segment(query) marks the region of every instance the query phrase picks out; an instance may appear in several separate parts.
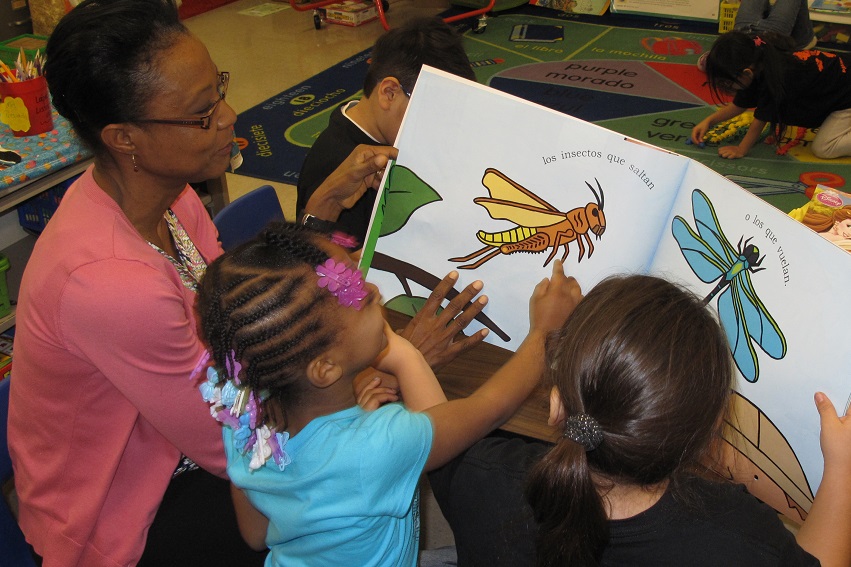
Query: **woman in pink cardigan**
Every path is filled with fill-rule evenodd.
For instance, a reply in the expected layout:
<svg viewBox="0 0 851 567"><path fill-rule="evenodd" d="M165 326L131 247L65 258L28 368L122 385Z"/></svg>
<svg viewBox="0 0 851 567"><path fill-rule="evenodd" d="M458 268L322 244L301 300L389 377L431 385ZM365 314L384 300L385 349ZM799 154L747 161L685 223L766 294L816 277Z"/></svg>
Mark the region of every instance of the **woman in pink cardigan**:
<svg viewBox="0 0 851 567"><path fill-rule="evenodd" d="M209 263L222 253L214 225L189 183L219 177L229 165L236 114L225 100L229 75L216 67L203 44L180 23L172 0L85 0L62 19L49 39L45 72L55 106L96 154L94 163L71 188L40 238L26 268L19 297L9 423L9 438L20 505L19 524L45 566L205 565L260 566L266 554L251 552L239 538L230 501L221 431L189 378L204 349L197 335L193 307L197 284ZM326 194L342 199L372 183L395 149L360 147L326 184Z"/></svg>

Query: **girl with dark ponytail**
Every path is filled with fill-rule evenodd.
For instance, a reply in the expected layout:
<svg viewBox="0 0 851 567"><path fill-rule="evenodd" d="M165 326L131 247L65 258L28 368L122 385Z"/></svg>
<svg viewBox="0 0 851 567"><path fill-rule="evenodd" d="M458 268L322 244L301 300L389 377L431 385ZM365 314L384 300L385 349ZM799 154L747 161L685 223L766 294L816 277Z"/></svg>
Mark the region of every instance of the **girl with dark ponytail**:
<svg viewBox="0 0 851 567"><path fill-rule="evenodd" d="M705 63L708 84L715 100L727 100L732 95L732 102L724 104L693 128L691 141L701 143L707 131L715 124L735 117L749 109L754 108L754 120L739 145L718 147L720 157L732 159L744 157L758 141L766 124L770 123L775 142L779 146L787 125L819 129L810 147L815 156L828 159L851 155L851 59L844 55L816 50L795 51L791 38L770 32L752 33L735 30L720 35L708 53Z"/></svg>
<svg viewBox="0 0 851 567"><path fill-rule="evenodd" d="M561 328L548 336L546 351L547 380L551 386L549 423L559 435L554 445L515 438L486 438L430 478L434 493L455 534L459 567L472 565L561 567L614 566L766 567L784 565L849 565L851 558L851 492L851 418L838 416L830 400L821 392L814 395L821 418L821 445L825 460L824 476L806 520L794 536L779 519L777 512L748 493L743 486L718 478L720 429L726 420L735 423L736 415L726 416L734 372L727 340L717 320L700 298L663 279L642 275L608 278L592 289Z"/></svg>
<svg viewBox="0 0 851 567"><path fill-rule="evenodd" d="M704 479L711 448L727 408L733 374L727 341L717 321L699 298L666 281L644 275L604 280L587 295L561 330L550 336L547 346L548 372L551 379L550 423L561 428L562 437L530 473L526 494L538 523L537 562L539 566L627 565L815 565L819 562L800 547L771 510L735 485ZM822 495L823 484L808 520L799 532L798 542L826 563L849 564L849 523L837 522L817 544L812 529L825 530L825 502L837 495ZM840 461L826 461L826 475L847 479L851 453L845 444ZM831 411L831 426L841 423L823 394L818 405L823 414L823 428ZM838 447L849 440L847 430L834 440ZM837 492L847 492L840 479Z"/></svg>
<svg viewBox="0 0 851 567"><path fill-rule="evenodd" d="M717 322L697 298L664 281L642 276L604 281L593 290L562 329L550 337L547 345L548 369L552 384L550 422L564 427L562 439L531 473L528 496L540 526L539 563L543 565L588 565L598 563L608 540L610 513L620 511L619 498L627 493L651 500L664 492L672 480L695 467L710 445L715 427L726 405L732 374L728 346ZM676 425L689 422L689 428Z"/></svg>

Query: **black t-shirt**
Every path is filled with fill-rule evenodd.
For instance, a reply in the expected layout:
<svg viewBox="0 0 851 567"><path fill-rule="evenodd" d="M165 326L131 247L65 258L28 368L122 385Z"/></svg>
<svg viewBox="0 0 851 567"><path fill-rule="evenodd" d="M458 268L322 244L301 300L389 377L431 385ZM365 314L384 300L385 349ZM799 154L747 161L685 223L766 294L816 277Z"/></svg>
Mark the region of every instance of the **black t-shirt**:
<svg viewBox="0 0 851 567"><path fill-rule="evenodd" d="M851 59L842 55L815 50L801 51L795 53L796 63L786 71L784 83L786 92L782 101L777 101L777 93L770 92L765 84L757 77L749 88L739 91L734 98L734 104L743 108L755 108L754 113L755 118L768 122L780 122L787 125L814 128L818 128L833 111L851 108Z"/></svg>
<svg viewBox="0 0 851 567"><path fill-rule="evenodd" d="M688 495L686 504L668 492L651 508L629 519L610 522L610 540L601 560L604 566L774 567L779 566L817 566L820 562L797 545L793 534L784 526L775 511L752 496L740 485L687 477L681 481L679 493ZM454 532L459 566L513 567L534 566L537 528L524 494L528 472L553 445L512 436L492 437L484 439L442 468L429 473L430 484L443 513Z"/></svg>
<svg viewBox="0 0 851 567"><path fill-rule="evenodd" d="M297 189L297 210L300 215L310 197L318 187L352 152L359 144L380 145L344 115L341 110L349 103L344 103L332 111L328 126L319 136L309 151L301 169ZM352 208L343 211L336 223L342 231L364 242L377 192L370 189L358 200Z"/></svg>
<svg viewBox="0 0 851 567"><path fill-rule="evenodd" d="M687 503L678 502L669 491L650 509L629 519L610 521L610 542L604 553L602 565L693 566L817 566L820 562L798 545L793 534L783 525L775 511L749 494L742 485L688 478L684 482L684 492L691 495Z"/></svg>

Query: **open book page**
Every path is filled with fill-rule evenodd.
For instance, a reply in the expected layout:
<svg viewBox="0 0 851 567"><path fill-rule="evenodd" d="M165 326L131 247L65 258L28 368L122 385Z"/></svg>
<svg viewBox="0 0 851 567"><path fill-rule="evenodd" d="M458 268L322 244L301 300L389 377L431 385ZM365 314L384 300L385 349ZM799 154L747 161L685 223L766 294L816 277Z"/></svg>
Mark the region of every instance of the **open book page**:
<svg viewBox="0 0 851 567"><path fill-rule="evenodd" d="M819 418L812 399L815 391L824 391L843 412L851 397L851 348L839 325L844 313L851 313L851 260L847 252L741 187L695 161L626 139L622 135L449 75L424 68L397 141L399 159L387 173L363 259L369 264L367 279L378 285L389 307L412 315L446 272L459 270L458 290L480 278L490 300L478 324L492 329L487 341L513 351L528 331L528 298L537 282L550 274L552 259L564 258L566 270L587 290L609 274L653 273L682 284L706 299L724 326L738 374L723 444L726 455L724 474L747 485L753 493L798 523L805 518L821 479L823 462L819 446Z"/></svg>
<svg viewBox="0 0 851 567"><path fill-rule="evenodd" d="M821 478L823 463L819 446L819 419L812 397L817 390L827 393L840 411L846 408L851 393L851 346L840 329L841 313L851 312L851 296L847 292L847 282L851 281L851 265L847 253L798 223L793 219L697 162L691 163L650 271L673 279L708 299L708 304L717 311L731 346L738 374L735 399L738 414L724 438L756 466L757 485L775 484L784 494L770 503L799 522L808 510ZM763 497L768 487L754 486L754 476L745 479L753 492Z"/></svg>
<svg viewBox="0 0 851 567"><path fill-rule="evenodd" d="M457 77L425 68L420 76L397 141L399 158L387 175L384 194L377 200L376 213L384 216L373 254L369 241L363 256L370 263L367 279L378 285L388 306L404 312L426 298L439 279L452 270L459 270L458 290L479 278L489 299L482 323L492 329L487 341L514 351L528 331L528 299L537 282L550 275L554 258L565 258L565 270L587 290L610 273L646 271L670 216L670 210L689 159L625 139L619 134Z"/></svg>

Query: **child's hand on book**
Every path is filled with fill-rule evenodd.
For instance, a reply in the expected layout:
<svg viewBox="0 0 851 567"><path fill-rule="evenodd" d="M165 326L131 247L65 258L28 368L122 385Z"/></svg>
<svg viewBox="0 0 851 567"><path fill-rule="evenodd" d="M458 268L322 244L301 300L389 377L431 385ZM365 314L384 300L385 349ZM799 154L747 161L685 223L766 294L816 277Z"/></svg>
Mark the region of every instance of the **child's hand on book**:
<svg viewBox="0 0 851 567"><path fill-rule="evenodd" d="M583 297L580 286L575 278L566 276L563 269L563 263L559 260L555 260L553 266L552 276L543 280L536 286L530 299L530 333L536 331L548 332L561 327Z"/></svg>
<svg viewBox="0 0 851 567"><path fill-rule="evenodd" d="M830 468L835 468L842 471L851 472L851 412L851 407L842 416L838 415L835 407L829 398L822 392L816 392L815 397L815 402L820 415L821 429L820 442L825 464L825 472Z"/></svg>

